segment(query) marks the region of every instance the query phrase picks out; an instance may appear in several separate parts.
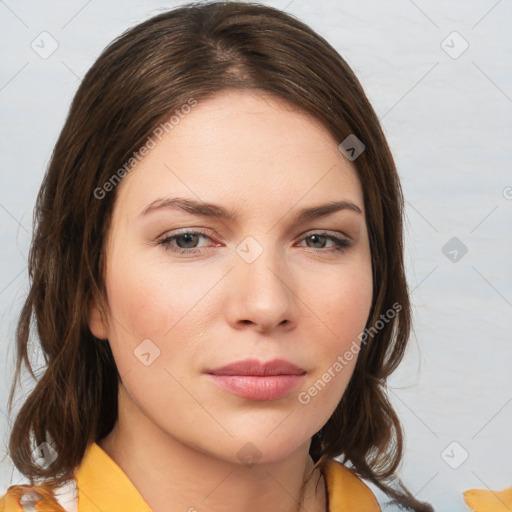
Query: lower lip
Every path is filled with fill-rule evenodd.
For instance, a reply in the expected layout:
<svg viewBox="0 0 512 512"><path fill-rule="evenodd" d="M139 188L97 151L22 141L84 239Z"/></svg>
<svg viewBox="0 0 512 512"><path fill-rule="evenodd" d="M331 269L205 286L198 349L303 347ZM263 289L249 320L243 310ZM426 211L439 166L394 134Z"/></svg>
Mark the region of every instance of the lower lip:
<svg viewBox="0 0 512 512"><path fill-rule="evenodd" d="M255 400L273 400L281 398L287 394L301 382L305 375L294 375L290 374L286 375L260 376L230 375L219 375L209 374L213 381L221 388L233 394L246 399Z"/></svg>

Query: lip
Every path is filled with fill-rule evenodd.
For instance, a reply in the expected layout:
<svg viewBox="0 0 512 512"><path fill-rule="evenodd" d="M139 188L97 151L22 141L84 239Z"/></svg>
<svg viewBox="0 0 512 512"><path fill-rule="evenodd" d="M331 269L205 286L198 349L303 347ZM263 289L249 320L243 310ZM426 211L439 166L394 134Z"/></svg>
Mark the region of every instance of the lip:
<svg viewBox="0 0 512 512"><path fill-rule="evenodd" d="M306 373L305 370L290 362L282 359L276 359L265 362L261 362L255 359L247 359L209 370L206 373L217 386L226 391L246 399L255 400L275 400L283 397L302 382Z"/></svg>
<svg viewBox="0 0 512 512"><path fill-rule="evenodd" d="M267 376L286 375L298 375L306 373L303 369L292 363L283 359L275 359L265 362L261 362L256 359L248 359L239 361L220 367L212 369L207 371L208 374L221 375Z"/></svg>

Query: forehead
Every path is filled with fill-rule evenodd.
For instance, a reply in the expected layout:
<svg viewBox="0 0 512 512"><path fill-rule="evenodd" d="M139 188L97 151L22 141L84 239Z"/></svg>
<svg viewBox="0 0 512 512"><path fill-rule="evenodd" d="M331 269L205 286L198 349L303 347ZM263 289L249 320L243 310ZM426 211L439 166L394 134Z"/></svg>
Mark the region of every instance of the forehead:
<svg viewBox="0 0 512 512"><path fill-rule="evenodd" d="M319 120L278 97L257 91L247 92L229 90L203 101L199 101L195 107L179 117L179 121L166 133L122 181L117 191L122 197L121 204L139 209L156 198L168 194L193 197L200 200L233 204L259 208L263 211L270 207L289 208L303 197L304 201L349 199L362 204L362 191L355 167L338 150L338 142Z"/></svg>

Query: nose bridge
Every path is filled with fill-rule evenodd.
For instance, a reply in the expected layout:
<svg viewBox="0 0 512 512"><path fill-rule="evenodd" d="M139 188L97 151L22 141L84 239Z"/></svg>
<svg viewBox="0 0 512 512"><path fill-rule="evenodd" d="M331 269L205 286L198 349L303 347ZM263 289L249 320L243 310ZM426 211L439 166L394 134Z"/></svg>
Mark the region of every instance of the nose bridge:
<svg viewBox="0 0 512 512"><path fill-rule="evenodd" d="M246 323L251 322L266 330L275 327L284 321L293 322L296 314L292 278L286 263L285 256L278 247L271 244L270 240L273 236L267 236L265 240L259 240L249 237L240 244L236 250L238 259L234 276L237 282L234 288L238 291L234 299L236 303L233 321Z"/></svg>

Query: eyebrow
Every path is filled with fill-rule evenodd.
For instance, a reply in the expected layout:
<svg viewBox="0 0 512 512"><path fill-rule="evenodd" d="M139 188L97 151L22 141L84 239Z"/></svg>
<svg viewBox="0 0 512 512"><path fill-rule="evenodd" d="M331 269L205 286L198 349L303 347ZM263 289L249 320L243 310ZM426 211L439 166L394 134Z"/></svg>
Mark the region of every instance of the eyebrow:
<svg viewBox="0 0 512 512"><path fill-rule="evenodd" d="M228 221L235 221L239 215L238 210L231 209L231 210L215 204L177 197L168 198L160 198L152 202L144 208L138 217L143 217L155 211L165 209L180 209L191 214L207 217L219 218ZM293 217L293 222L298 223L330 215L338 211L347 210L362 214L362 210L355 204L349 201L342 200L300 209Z"/></svg>

